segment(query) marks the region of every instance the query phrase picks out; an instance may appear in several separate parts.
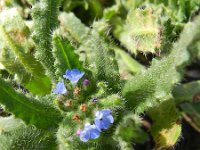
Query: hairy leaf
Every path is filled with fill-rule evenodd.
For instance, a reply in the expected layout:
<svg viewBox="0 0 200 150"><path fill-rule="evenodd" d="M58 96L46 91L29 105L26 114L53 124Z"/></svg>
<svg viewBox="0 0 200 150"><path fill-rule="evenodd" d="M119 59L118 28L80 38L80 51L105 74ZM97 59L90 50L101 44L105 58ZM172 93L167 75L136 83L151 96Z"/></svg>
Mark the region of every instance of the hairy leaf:
<svg viewBox="0 0 200 150"><path fill-rule="evenodd" d="M4 133L12 131L24 125L23 121L19 120L21 119L16 119L12 116L8 117L0 117L0 136Z"/></svg>
<svg viewBox="0 0 200 150"><path fill-rule="evenodd" d="M117 37L121 42L130 52L135 53L138 51L146 52L150 52L155 53L156 49L159 49L160 47L161 40L160 35L160 29L159 25L156 21L156 19L155 15L151 9L146 9L144 10L138 9L131 11L130 12L127 17L126 23L122 30L124 30L118 34L120 35L116 35Z"/></svg>
<svg viewBox="0 0 200 150"><path fill-rule="evenodd" d="M75 69L83 70L83 66L81 62L79 61L79 57L75 52L75 50L71 43L67 40L69 39L64 38L56 33L54 33L53 40L53 44L54 48L53 53L54 56L56 61L55 62L56 74L59 78L60 77L65 73L66 69L72 69L77 68Z"/></svg>
<svg viewBox="0 0 200 150"><path fill-rule="evenodd" d="M120 56L123 61L127 66L132 73L137 73L145 71L145 67L138 62L129 55L129 54L118 48L115 48L116 53Z"/></svg>
<svg viewBox="0 0 200 150"><path fill-rule="evenodd" d="M191 82L184 84L177 85L173 90L173 95L176 103L178 104L185 101L186 102L192 102L194 99L194 101L197 100L197 102L200 98L200 81L194 81L192 82Z"/></svg>
<svg viewBox="0 0 200 150"><path fill-rule="evenodd" d="M173 99L170 99L163 102L156 107L150 109L147 113L151 118L153 123L150 129L151 135L153 136L156 146L156 148L160 149L161 148L167 148L173 146L177 141L181 135L181 125L178 123L179 119L179 114Z"/></svg>
<svg viewBox="0 0 200 150"><path fill-rule="evenodd" d="M1 34L0 39L1 37L1 62L12 75L17 75L18 81L34 94L45 94L50 93L51 87L50 83L50 79L45 75L45 72L43 67L34 57L30 52L32 47L32 42L28 41L30 32L28 28L25 24L20 15L18 11L14 9L9 9L1 14ZM13 23L18 24L15 26L12 24ZM36 89L41 88L40 91ZM7 19L2 19L4 17Z"/></svg>
<svg viewBox="0 0 200 150"><path fill-rule="evenodd" d="M92 30L91 35L87 41L87 43L86 43L89 49L95 53L95 55L91 57L91 60L93 60L96 66L97 70L97 76L99 80L107 81L109 88L114 88L111 90L115 91L119 89L119 77L118 66L114 56L114 53L109 44L104 40L107 40L102 37L104 36L100 36L95 30ZM115 83L115 85L112 84Z"/></svg>
<svg viewBox="0 0 200 150"><path fill-rule="evenodd" d="M81 44L79 43L84 43L84 40L87 36L89 32L89 28L87 27L82 23L81 22L73 13L61 13L59 16L59 21L61 22L61 26L63 27L64 32L68 32L73 39L78 43Z"/></svg>
<svg viewBox="0 0 200 150"><path fill-rule="evenodd" d="M32 15L33 17L34 27L33 38L37 45L36 48L36 53L35 55L38 60L42 63L50 77L54 80L56 79L55 77L54 58L52 52L52 45L51 40L52 42L52 37L51 35L53 30L57 27L58 23L57 16L58 18L58 12L59 8L60 0L41 0L40 2L35 4L33 7L33 11Z"/></svg>
<svg viewBox="0 0 200 150"><path fill-rule="evenodd" d="M126 115L127 116L123 118L122 122L118 125L116 130L115 133L114 138L119 144L122 150L123 149L132 150L133 148L131 143L132 141L137 142L141 142L141 143L147 140L148 139L148 135L142 130L140 126L141 126L141 119L137 116L132 113L130 113Z"/></svg>
<svg viewBox="0 0 200 150"><path fill-rule="evenodd" d="M200 132L200 104L199 102L197 103L186 103L180 104L180 107L182 111L182 115L189 124L195 129L199 132Z"/></svg>
<svg viewBox="0 0 200 150"><path fill-rule="evenodd" d="M136 75L133 79L127 81L125 85L123 90L123 94L126 98L127 102L127 106L132 109L136 109L137 112L143 112L147 108L151 107L156 104L158 104L162 101L166 100L166 98L171 94L172 88L175 84L179 82L181 78L180 71L181 73L183 68L190 60L190 53L194 53L193 50L187 51L189 46L199 40L200 29L200 18L198 17L195 22L188 23L180 37L179 41L173 45L173 51L169 55L169 56L157 61L154 60L152 65L145 73ZM189 39L186 37L190 37Z"/></svg>
<svg viewBox="0 0 200 150"><path fill-rule="evenodd" d="M19 150L23 149L28 150L48 150L46 149L56 150L56 145L55 138L53 134L53 131L52 133L45 131L39 130L32 126L22 126L19 128L15 128L17 129L5 133L0 136L0 144L1 150Z"/></svg>
<svg viewBox="0 0 200 150"><path fill-rule="evenodd" d="M35 99L29 98L17 92L13 89L9 83L7 83L0 78L0 94L1 92L0 99L0 103L1 103L6 106L7 109L11 112L18 118L20 118L28 124L32 124L38 127L38 128L42 128L46 129L49 128L53 128L57 126L59 121L61 121L62 118L60 112L54 108L44 104L40 102Z"/></svg>

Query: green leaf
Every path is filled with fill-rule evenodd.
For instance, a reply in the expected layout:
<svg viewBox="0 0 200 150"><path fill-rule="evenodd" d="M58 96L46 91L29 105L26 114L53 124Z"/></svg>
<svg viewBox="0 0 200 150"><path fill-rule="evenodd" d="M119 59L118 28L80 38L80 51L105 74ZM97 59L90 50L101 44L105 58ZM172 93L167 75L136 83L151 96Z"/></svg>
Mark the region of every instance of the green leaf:
<svg viewBox="0 0 200 150"><path fill-rule="evenodd" d="M47 129L49 128L53 128L57 127L58 123L60 122L62 118L60 112L51 106L50 106L47 104L42 103L35 99L26 97L26 96L17 92L12 88L10 84L4 81L0 78L0 103L1 103L6 106L7 109L14 114L17 118L21 118L22 120L28 124L32 124L38 127L39 128Z"/></svg>
<svg viewBox="0 0 200 150"><path fill-rule="evenodd" d="M195 129L199 132L200 132L200 104L199 102L197 103L183 103L178 106L181 108L183 117L184 117L186 121L188 121L189 124Z"/></svg>
<svg viewBox="0 0 200 150"><path fill-rule="evenodd" d="M34 76L40 76L45 74L43 74L44 72L43 67L41 65L34 57L27 53L25 53L25 50L18 44L8 35L4 29L3 27L2 30L1 30L4 35L4 37L8 43L9 46L21 62L26 70L32 74Z"/></svg>
<svg viewBox="0 0 200 150"><path fill-rule="evenodd" d="M61 27L62 27L64 31L62 32L68 32L70 35L78 44L83 43L84 43L84 39L88 36L89 30L89 28L84 25L73 13L61 13L59 16L59 20L61 23Z"/></svg>
<svg viewBox="0 0 200 150"><path fill-rule="evenodd" d="M17 76L22 76L21 78L22 82L26 83L25 84L25 87L30 90L33 94L45 94L50 93L51 87L50 79L46 76L43 68L41 64L32 56L28 53L25 53L25 50L12 39L6 32L4 28L2 26L1 31L4 36L4 37L10 48L11 49L4 49L4 53L8 53L3 55L7 55L6 59L7 58L11 57L10 60L2 60L0 61L4 61L5 66L7 66L9 71L12 73L15 73L19 75ZM12 50L12 53L14 53L17 57L16 63L12 58L14 56L12 56L11 52L6 52L6 50ZM10 61L10 63L8 62L6 61ZM11 54L11 56L9 56L10 54ZM24 80L26 80L26 81L22 81ZM31 81L30 83L28 82ZM40 90L37 89L39 88Z"/></svg>
<svg viewBox="0 0 200 150"><path fill-rule="evenodd" d="M28 3L33 5L34 4L35 4L37 0L27 0Z"/></svg>
<svg viewBox="0 0 200 150"><path fill-rule="evenodd" d="M3 49L1 52L0 57L0 61L4 66L9 73L16 76L15 77L16 81L22 85L32 93L35 94L42 95L50 93L51 89L51 86L50 79L44 74L38 77L39 76L34 77L29 73L14 55L10 49Z"/></svg>
<svg viewBox="0 0 200 150"><path fill-rule="evenodd" d="M92 31L91 29L91 34L85 42L85 44L84 46L88 48L88 52L94 53L90 55L91 64L95 63L97 74L97 78L100 80L105 81L108 83L108 87L112 90L110 91L118 91L120 88L119 70L117 62L115 59L115 55L111 45L109 42L110 40L109 38L105 38L103 34L103 36L94 29Z"/></svg>
<svg viewBox="0 0 200 150"><path fill-rule="evenodd" d="M159 50L161 41L160 34L160 26L157 22L155 15L150 8L148 9L143 10L141 9L137 9L129 12L129 15L128 13L126 23L123 27L122 32L119 33L115 35L128 50L130 50L130 52L135 53L138 51L144 52L148 52L155 53L158 48Z"/></svg>
<svg viewBox="0 0 200 150"><path fill-rule="evenodd" d="M56 61L55 62L56 74L58 77L58 78L60 77L65 73L66 69L72 69L77 68L75 69L83 70L83 66L81 62L79 61L79 57L75 52L75 50L71 43L68 40L68 39L61 37L58 33L54 33L53 38L53 47L54 45L53 54L54 56Z"/></svg>
<svg viewBox="0 0 200 150"><path fill-rule="evenodd" d="M148 139L148 135L142 130L141 125L141 119L137 116L132 113L128 113L130 114L126 114L126 115L121 122L117 127L115 133L114 138L119 144L122 150L123 149L132 150L133 148L132 142L137 142L141 143L146 141Z"/></svg>
<svg viewBox="0 0 200 150"><path fill-rule="evenodd" d="M131 72L135 74L136 73L142 72L146 70L145 67L138 62L130 56L130 55L119 48L115 47L117 48L114 48L116 52L121 58L126 65L129 69Z"/></svg>
<svg viewBox="0 0 200 150"><path fill-rule="evenodd" d="M16 119L12 116L8 117L0 117L0 136L4 133L12 131L16 129L17 128L22 127L20 126L24 125L23 121L19 120L21 119Z"/></svg>
<svg viewBox="0 0 200 150"><path fill-rule="evenodd" d="M153 123L150 130L151 134L153 137L156 143L162 142L163 145L161 146L165 146L174 145L177 141L181 133L181 128L180 124L177 124L177 122L179 118L179 114L173 99L169 99L156 106L155 107L150 109L147 113L150 118L151 118ZM175 127L172 127L175 125L176 127L174 128L177 128L176 134L174 136L174 131L170 133L170 130ZM169 130L169 132L165 134L166 133L162 132L167 130ZM162 140L159 140L159 138L161 139L162 137Z"/></svg>
<svg viewBox="0 0 200 150"><path fill-rule="evenodd" d="M91 24L95 19L99 19L102 16L103 8L99 0L64 0L63 4L62 4L64 11L69 12L75 12L76 16L82 20L85 24ZM78 10L80 11L75 11Z"/></svg>
<svg viewBox="0 0 200 150"><path fill-rule="evenodd" d="M46 70L48 75L55 81L56 80L55 75L54 60L55 62L52 52L52 32L58 25L58 14L60 2L60 0L41 0L40 2L36 3L33 7L32 18L33 16L34 28L33 37L36 44L36 51L35 55L37 59L41 62Z"/></svg>
<svg viewBox="0 0 200 150"><path fill-rule="evenodd" d="M5 12L1 14L1 25L0 29L1 47L1 62L5 67L8 72L13 75L17 75L17 79L19 83L20 83L25 87L31 92L34 94L41 94L41 95L50 93L51 87L50 79L45 75L45 72L43 67L40 62L38 62L30 52L33 47L34 49L34 43L33 43L29 40L30 34L30 32L28 28L19 13L16 9L10 9L5 11ZM2 18L6 18L7 19L2 19Z"/></svg>
<svg viewBox="0 0 200 150"><path fill-rule="evenodd" d="M176 24L178 22L187 22L190 18L191 20L192 15L197 11L198 11L199 6L200 2L199 0L168 0L148 0L148 2L155 4L156 7L162 6L164 5L167 12L170 16L176 20Z"/></svg>
<svg viewBox="0 0 200 150"><path fill-rule="evenodd" d="M158 133L157 132L163 129L163 128L167 128L167 127L171 126L171 122L175 122L177 120L178 116L178 112L173 110L176 110L175 104L174 104L173 100L168 100L166 101L165 101L156 107L151 109L148 112L148 116L149 114L151 118L154 123L151 129L151 133L152 131L153 135Z"/></svg>
<svg viewBox="0 0 200 150"><path fill-rule="evenodd" d="M7 132L1 135L0 136L0 144L1 150L22 150L20 149L29 150L48 150L46 149L56 150L56 140L53 134L55 133L51 132L49 132L37 129L35 127L31 126L26 126L24 125L14 130Z"/></svg>
<svg viewBox="0 0 200 150"><path fill-rule="evenodd" d="M195 98L196 94L200 94L200 81L194 81L192 82L191 82L184 84L177 85L173 90L173 94L175 102L178 104L185 101L186 102L193 102L191 101L195 100Z"/></svg>
<svg viewBox="0 0 200 150"><path fill-rule="evenodd" d="M27 71L24 67L20 62L9 48L2 48L0 54L0 61L8 72L13 75L14 75L18 76L16 77L17 82L22 84L23 85L27 83L27 82L31 82L31 74L27 72Z"/></svg>
<svg viewBox="0 0 200 150"><path fill-rule="evenodd" d="M180 81L181 77L180 73L182 73L183 69L187 63L189 63L192 58L192 54L196 52L196 49L189 49L190 45L195 44L199 39L200 29L199 31L200 25L200 16L195 21L187 24L178 42L174 44L172 52L168 56L163 58L160 60L154 60L152 66L144 73L138 74L133 78L127 81L123 89L123 94L127 101L127 106L132 109L136 110L136 112L142 112L146 109L154 106L166 100L166 98L170 96L173 86Z"/></svg>

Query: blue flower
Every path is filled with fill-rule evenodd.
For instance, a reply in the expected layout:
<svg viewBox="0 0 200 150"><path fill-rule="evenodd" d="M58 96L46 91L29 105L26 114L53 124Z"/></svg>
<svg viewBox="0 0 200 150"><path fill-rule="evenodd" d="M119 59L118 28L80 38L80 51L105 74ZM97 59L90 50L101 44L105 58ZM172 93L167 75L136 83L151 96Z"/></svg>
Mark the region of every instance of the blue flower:
<svg viewBox="0 0 200 150"><path fill-rule="evenodd" d="M99 130L104 129L108 129L111 123L112 124L114 121L114 119L112 115L111 114L111 110L109 109L103 109L105 110L98 111L96 112L95 117L96 117L95 120L95 124L96 126Z"/></svg>
<svg viewBox="0 0 200 150"><path fill-rule="evenodd" d="M64 82L58 82L56 86L56 89L53 90L53 93L56 94L63 94L67 93L67 90L64 84Z"/></svg>
<svg viewBox="0 0 200 150"><path fill-rule="evenodd" d="M83 77L85 73L80 71L77 69L71 69L73 70L67 69L65 75L63 75L64 78L69 79L71 83L75 84L76 83Z"/></svg>
<svg viewBox="0 0 200 150"><path fill-rule="evenodd" d="M95 125L92 125L88 123L87 124L86 123L83 131L81 131L80 135L80 139L81 141L86 142L90 139L97 139L100 135L100 129L99 131Z"/></svg>

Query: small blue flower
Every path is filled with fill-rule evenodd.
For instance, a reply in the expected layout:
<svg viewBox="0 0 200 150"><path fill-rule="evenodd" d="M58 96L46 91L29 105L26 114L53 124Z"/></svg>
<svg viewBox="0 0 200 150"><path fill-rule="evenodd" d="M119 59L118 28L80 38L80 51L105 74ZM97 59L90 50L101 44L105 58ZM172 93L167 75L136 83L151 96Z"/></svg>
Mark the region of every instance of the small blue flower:
<svg viewBox="0 0 200 150"><path fill-rule="evenodd" d="M63 94L67 93L67 90L64 84L64 82L58 82L56 86L56 89L53 90L53 93L56 94Z"/></svg>
<svg viewBox="0 0 200 150"><path fill-rule="evenodd" d="M99 130L104 129L108 129L111 123L112 124L114 121L114 119L112 115L111 114L111 110L109 109L103 109L105 110L98 111L96 112L95 117L96 117L95 120L95 124L96 126Z"/></svg>
<svg viewBox="0 0 200 150"><path fill-rule="evenodd" d="M77 69L71 69L73 70L67 69L65 75L63 75L63 77L69 80L70 80L70 82L74 84L78 82L84 75L85 73L80 71Z"/></svg>
<svg viewBox="0 0 200 150"><path fill-rule="evenodd" d="M90 139L97 139L100 135L100 129L99 131L95 125L92 125L88 123L87 124L86 123L83 131L81 131L80 135L80 139L81 141L86 142Z"/></svg>

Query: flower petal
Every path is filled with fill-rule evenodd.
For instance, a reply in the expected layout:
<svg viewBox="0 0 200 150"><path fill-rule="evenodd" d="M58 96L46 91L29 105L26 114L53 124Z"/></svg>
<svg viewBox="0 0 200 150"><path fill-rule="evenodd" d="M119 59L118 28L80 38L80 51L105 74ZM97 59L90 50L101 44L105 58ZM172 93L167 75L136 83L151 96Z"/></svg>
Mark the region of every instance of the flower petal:
<svg viewBox="0 0 200 150"><path fill-rule="evenodd" d="M80 136L80 140L84 142L87 142L90 138L90 133L89 132L84 130L84 131L81 132Z"/></svg>
<svg viewBox="0 0 200 150"><path fill-rule="evenodd" d="M112 111L109 109L105 109L100 111L104 114L102 115L105 116L110 115Z"/></svg>
<svg viewBox="0 0 200 150"><path fill-rule="evenodd" d="M97 139L100 135L100 134L99 130L95 129L92 129L91 134L90 132L90 137L93 139Z"/></svg>
<svg viewBox="0 0 200 150"><path fill-rule="evenodd" d="M53 93L56 94L63 94L67 93L67 90L64 84L64 82L58 82L56 86L56 89L53 90Z"/></svg>
<svg viewBox="0 0 200 150"><path fill-rule="evenodd" d="M96 128L101 132L102 127L101 122L101 120L96 118L94 121L95 123Z"/></svg>
<svg viewBox="0 0 200 150"><path fill-rule="evenodd" d="M85 73L80 71L77 69L71 69L73 70L67 69L65 75L63 75L63 77L69 80L70 80L71 83L76 83L83 77Z"/></svg>
<svg viewBox="0 0 200 150"><path fill-rule="evenodd" d="M95 114L95 117L98 119L102 119L103 117L103 113L101 111L97 111Z"/></svg>
<svg viewBox="0 0 200 150"><path fill-rule="evenodd" d="M110 121L108 119L104 118L101 120L101 123L102 129L108 129L110 125Z"/></svg>
<svg viewBox="0 0 200 150"><path fill-rule="evenodd" d="M98 129L99 130L104 129L108 129L109 125L110 125L110 121L108 119L104 118L100 120L96 118L95 120L95 124Z"/></svg>
<svg viewBox="0 0 200 150"><path fill-rule="evenodd" d="M110 115L106 117L107 121L108 119L110 123L114 123L114 119L112 115Z"/></svg>
<svg viewBox="0 0 200 150"><path fill-rule="evenodd" d="M89 130L91 128L91 124L90 123L86 123L84 127L84 130Z"/></svg>

